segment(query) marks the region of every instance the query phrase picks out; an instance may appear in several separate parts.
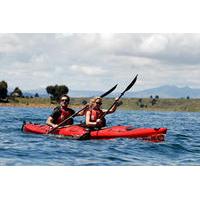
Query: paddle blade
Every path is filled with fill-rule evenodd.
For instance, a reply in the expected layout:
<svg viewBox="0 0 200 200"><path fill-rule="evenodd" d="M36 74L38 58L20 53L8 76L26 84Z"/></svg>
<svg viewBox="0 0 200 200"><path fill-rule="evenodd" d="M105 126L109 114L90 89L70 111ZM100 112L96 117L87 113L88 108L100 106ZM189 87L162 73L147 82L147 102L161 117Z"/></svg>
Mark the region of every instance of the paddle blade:
<svg viewBox="0 0 200 200"><path fill-rule="evenodd" d="M130 90L130 88L134 85L137 80L137 76L138 76L137 74L133 80L124 91L123 93L124 93L129 90Z"/></svg>
<svg viewBox="0 0 200 200"><path fill-rule="evenodd" d="M108 91L101 95L100 97L102 98L106 96L116 89L116 88L118 84L115 85L115 86Z"/></svg>

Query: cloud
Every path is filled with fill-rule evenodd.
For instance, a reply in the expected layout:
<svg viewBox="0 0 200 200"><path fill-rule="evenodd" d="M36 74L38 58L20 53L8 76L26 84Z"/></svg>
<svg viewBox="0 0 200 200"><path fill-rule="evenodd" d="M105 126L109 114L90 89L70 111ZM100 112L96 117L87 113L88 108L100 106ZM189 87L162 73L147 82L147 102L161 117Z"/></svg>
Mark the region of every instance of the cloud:
<svg viewBox="0 0 200 200"><path fill-rule="evenodd" d="M184 86L199 87L200 81L198 76L200 73L200 34L141 34L137 33L99 34L82 34L74 33L54 34L0 34L0 80L6 80L10 84L15 86L17 84L29 89L35 88L50 84L66 84L73 89L96 89L103 90L117 82L120 83L118 89L122 89L134 75L139 74L137 83L134 87L139 90L171 83L178 86ZM89 85L88 82L94 83Z"/></svg>
<svg viewBox="0 0 200 200"><path fill-rule="evenodd" d="M20 41L17 35L13 34L0 34L0 53L4 53L17 52L21 50L22 48L22 44L21 46Z"/></svg>
<svg viewBox="0 0 200 200"><path fill-rule="evenodd" d="M167 46L168 42L168 38L162 35L156 34L154 35L153 35L149 37L144 37L142 42L140 46L140 50L141 52L145 52L153 54L162 52L163 51L164 51Z"/></svg>
<svg viewBox="0 0 200 200"><path fill-rule="evenodd" d="M107 71L108 70L103 69L100 67L84 66L71 65L73 66L69 67L74 71L79 73L81 72L86 75L92 76L101 75L105 74Z"/></svg>

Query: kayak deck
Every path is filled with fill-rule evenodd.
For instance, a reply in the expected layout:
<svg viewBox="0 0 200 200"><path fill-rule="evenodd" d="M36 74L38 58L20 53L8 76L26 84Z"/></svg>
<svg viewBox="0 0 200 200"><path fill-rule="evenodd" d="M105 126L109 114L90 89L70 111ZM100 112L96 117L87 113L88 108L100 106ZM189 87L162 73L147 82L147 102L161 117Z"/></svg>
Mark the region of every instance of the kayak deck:
<svg viewBox="0 0 200 200"><path fill-rule="evenodd" d="M166 133L167 133L167 128L135 128L131 126L119 126L107 127L102 129L89 131L84 128L83 126L77 125L71 125L73 126L63 127L59 128L52 133L51 134L64 136L69 137L79 138L85 134L89 134L90 135L89 139L102 139L123 138L141 138L145 140L155 141L164 141ZM46 134L51 130L51 127L44 125L28 123L25 123L22 128L25 133Z"/></svg>

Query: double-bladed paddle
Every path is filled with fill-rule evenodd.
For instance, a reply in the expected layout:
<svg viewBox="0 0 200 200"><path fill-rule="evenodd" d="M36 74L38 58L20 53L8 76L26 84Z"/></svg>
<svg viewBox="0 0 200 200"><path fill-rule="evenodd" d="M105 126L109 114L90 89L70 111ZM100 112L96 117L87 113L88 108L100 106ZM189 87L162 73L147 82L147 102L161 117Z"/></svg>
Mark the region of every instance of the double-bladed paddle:
<svg viewBox="0 0 200 200"><path fill-rule="evenodd" d="M61 126L68 120L75 117L76 116L81 112L87 109L88 108L88 104L80 110L75 113L69 117L67 118L57 125L57 127L53 128L49 131L46 133L49 134L53 132L59 128ZM106 92L100 96L102 98L106 96L116 89L116 88L118 84L116 84L116 85Z"/></svg>
<svg viewBox="0 0 200 200"><path fill-rule="evenodd" d="M111 109L119 100L125 93L126 92L129 90L130 90L137 80L137 76L139 75L136 75L134 79L132 81L120 95L117 99L117 100L114 101L114 102L106 112L102 115L100 119L104 118L106 114L108 114Z"/></svg>

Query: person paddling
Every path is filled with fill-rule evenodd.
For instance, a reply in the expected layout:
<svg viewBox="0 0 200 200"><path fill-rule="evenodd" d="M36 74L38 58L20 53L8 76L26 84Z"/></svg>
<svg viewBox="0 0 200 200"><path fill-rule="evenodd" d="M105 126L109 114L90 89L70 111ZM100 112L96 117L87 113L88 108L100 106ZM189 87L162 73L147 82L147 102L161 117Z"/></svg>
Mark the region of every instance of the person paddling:
<svg viewBox="0 0 200 200"><path fill-rule="evenodd" d="M52 113L48 118L46 122L46 124L54 128L55 128L63 121L68 118L76 112L72 109L68 107L70 101L70 97L67 95L62 95L60 98L60 106L55 107ZM73 123L73 118L68 119L63 125L72 125ZM83 112L78 113L77 117L78 116L81 116L85 114L84 110Z"/></svg>
<svg viewBox="0 0 200 200"><path fill-rule="evenodd" d="M90 100L89 108L86 112L86 127L90 129L99 128L105 127L106 125L106 121L104 117L101 116L104 116L106 112L106 114L110 114L116 111L116 110L119 105L118 98L115 99L116 102L109 111L104 109L101 109L102 102L102 98L101 97L97 97Z"/></svg>

